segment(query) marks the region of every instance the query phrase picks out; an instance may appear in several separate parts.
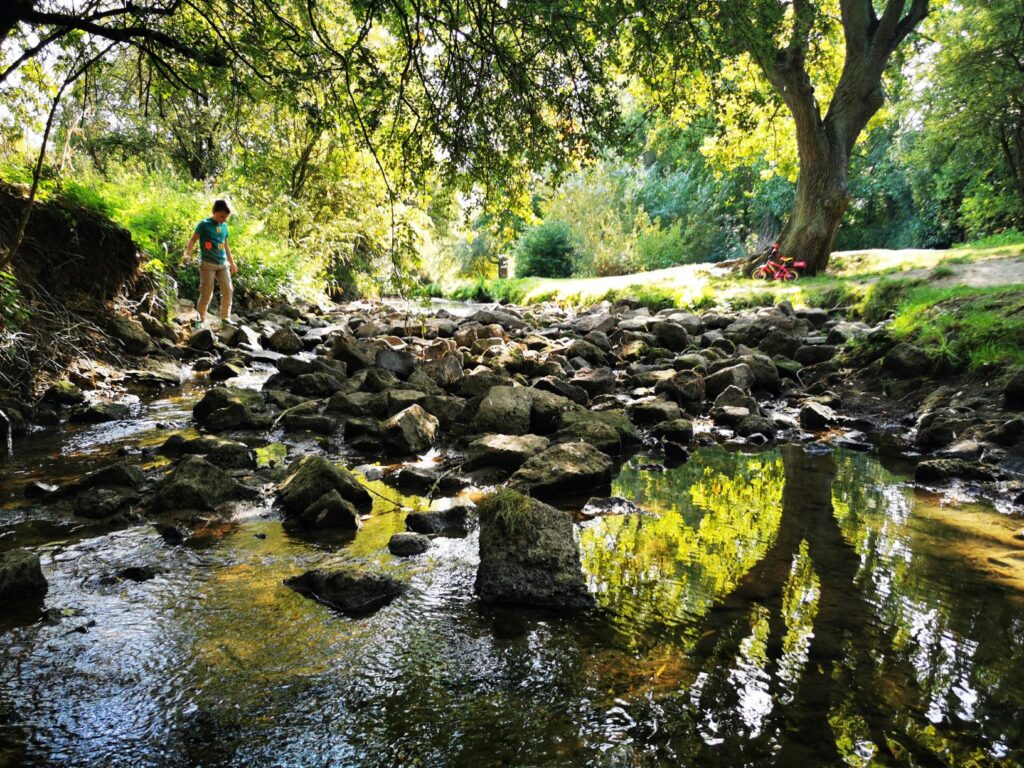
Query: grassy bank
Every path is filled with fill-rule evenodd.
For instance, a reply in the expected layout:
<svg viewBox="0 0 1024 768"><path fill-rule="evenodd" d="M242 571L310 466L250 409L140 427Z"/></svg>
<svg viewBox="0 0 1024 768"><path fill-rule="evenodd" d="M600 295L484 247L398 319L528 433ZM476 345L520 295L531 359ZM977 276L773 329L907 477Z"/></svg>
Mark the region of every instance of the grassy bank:
<svg viewBox="0 0 1024 768"><path fill-rule="evenodd" d="M835 253L828 275L786 283L742 279L712 265L690 265L638 274L602 278L493 280L457 283L434 293L460 300L508 301L519 305L550 301L575 308L628 298L656 310L671 307L693 310L730 309L772 305L786 298L799 307L848 308L852 316L872 323L892 316L892 333L897 339L915 341L953 370L978 370L990 365L1024 366L1024 242L988 242L947 250L879 250Z"/></svg>

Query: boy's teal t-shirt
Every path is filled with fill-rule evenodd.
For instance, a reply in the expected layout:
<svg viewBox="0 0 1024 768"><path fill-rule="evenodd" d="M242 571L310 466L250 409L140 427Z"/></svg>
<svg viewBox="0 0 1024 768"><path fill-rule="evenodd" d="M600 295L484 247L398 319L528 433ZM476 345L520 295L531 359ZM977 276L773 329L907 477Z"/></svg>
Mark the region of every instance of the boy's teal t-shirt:
<svg viewBox="0 0 1024 768"><path fill-rule="evenodd" d="M201 255L201 261L209 263L221 265L226 263L225 243L229 233L227 223L219 224L211 218L207 218L198 223L194 232L199 235L199 240Z"/></svg>

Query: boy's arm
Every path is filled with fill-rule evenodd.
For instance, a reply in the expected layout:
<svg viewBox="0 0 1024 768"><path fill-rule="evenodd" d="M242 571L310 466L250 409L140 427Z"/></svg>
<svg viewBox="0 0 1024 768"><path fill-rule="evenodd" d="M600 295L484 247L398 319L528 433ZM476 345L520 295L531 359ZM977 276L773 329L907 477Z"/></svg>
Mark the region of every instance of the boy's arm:
<svg viewBox="0 0 1024 768"><path fill-rule="evenodd" d="M194 232L190 238L186 246L184 256L184 263L188 264L192 259L193 252L195 245L199 238L198 232Z"/></svg>
<svg viewBox="0 0 1024 768"><path fill-rule="evenodd" d="M232 273L236 273L238 270L231 253L230 247L226 239L224 245L225 253L227 258L227 262Z"/></svg>

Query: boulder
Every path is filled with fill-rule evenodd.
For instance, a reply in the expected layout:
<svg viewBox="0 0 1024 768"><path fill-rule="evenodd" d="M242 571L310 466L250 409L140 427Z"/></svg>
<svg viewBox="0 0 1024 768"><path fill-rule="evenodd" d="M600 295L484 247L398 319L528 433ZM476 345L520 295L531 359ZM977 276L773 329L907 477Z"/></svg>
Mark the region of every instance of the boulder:
<svg viewBox="0 0 1024 768"><path fill-rule="evenodd" d="M650 425L682 418L682 412L676 403L660 399L650 399L631 403L627 408L627 413L634 423L642 425Z"/></svg>
<svg viewBox="0 0 1024 768"><path fill-rule="evenodd" d="M330 354L331 358L345 363L349 374L354 374L362 370L372 368L375 363L377 348L367 344L363 344L345 336L339 336L332 347Z"/></svg>
<svg viewBox="0 0 1024 768"><path fill-rule="evenodd" d="M552 437L552 443L585 442L610 455L617 455L622 452L623 447L639 443L639 438L632 424L621 410L597 411L575 410L563 412L559 430Z"/></svg>
<svg viewBox="0 0 1024 768"><path fill-rule="evenodd" d="M589 397L585 389L553 376L547 376L539 379L531 385L537 390L549 392L568 399L577 404L585 406L589 402Z"/></svg>
<svg viewBox="0 0 1024 768"><path fill-rule="evenodd" d="M239 359L230 359L215 365L210 371L208 375L211 381L223 381L243 375L246 371L245 365Z"/></svg>
<svg viewBox="0 0 1024 768"><path fill-rule="evenodd" d="M48 584L42 573L39 556L25 549L14 549L0 553L0 606L6 606L17 601L40 600L48 592Z"/></svg>
<svg viewBox="0 0 1024 768"><path fill-rule="evenodd" d="M210 462L224 469L250 469L256 467L256 452L245 443L213 436L202 436L188 440L181 435L171 435L158 450L163 455L173 457L192 454L205 455Z"/></svg>
<svg viewBox="0 0 1024 768"><path fill-rule="evenodd" d="M277 330L271 335L267 341L267 345L272 351L287 355L293 355L302 351L304 347L302 341L292 329L287 327L282 327Z"/></svg>
<svg viewBox="0 0 1024 768"><path fill-rule="evenodd" d="M836 415L834 410L830 407L819 402L814 401L810 401L801 406L799 413L799 422L801 427L811 430L823 430L835 425L836 421Z"/></svg>
<svg viewBox="0 0 1024 768"><path fill-rule="evenodd" d="M671 321L658 321L651 326L651 330L654 334L660 346L668 349L673 352L681 352L689 346L690 342L689 336L686 330L680 325Z"/></svg>
<svg viewBox="0 0 1024 768"><path fill-rule="evenodd" d="M934 364L930 356L917 346L904 342L891 347L883 358L883 370L899 378L907 379L920 377L928 375L933 371Z"/></svg>
<svg viewBox="0 0 1024 768"><path fill-rule="evenodd" d="M373 505L371 496L350 471L333 463L321 456L309 455L302 457L291 464L288 469L286 478L277 488L277 500L283 509L286 517L299 517L309 507L333 490L359 510L367 510Z"/></svg>
<svg viewBox="0 0 1024 768"><path fill-rule="evenodd" d="M408 379L415 369L417 360L415 356L408 352L386 348L378 351L375 358L375 366L388 371L403 380Z"/></svg>
<svg viewBox="0 0 1024 768"><path fill-rule="evenodd" d="M102 519L121 513L131 515L133 505L139 501L140 497L135 489L124 487L94 487L83 490L75 497L73 507L74 513L79 516L94 519Z"/></svg>
<svg viewBox="0 0 1024 768"><path fill-rule="evenodd" d="M655 393L665 395L681 405L685 406L689 404L700 404L704 399L706 393L704 379L700 374L693 370L682 370L669 378L659 381L655 386Z"/></svg>
<svg viewBox="0 0 1024 768"><path fill-rule="evenodd" d="M585 608L594 605L594 598L588 591L581 565L572 518L567 512L506 489L487 497L480 505L480 560L474 589L484 603L522 605L549 608Z"/></svg>
<svg viewBox="0 0 1024 768"><path fill-rule="evenodd" d="M311 372L298 375L291 384L290 391L297 395L304 397L324 398L329 397L343 389L343 383L333 375L325 372Z"/></svg>
<svg viewBox="0 0 1024 768"><path fill-rule="evenodd" d="M165 510L189 509L200 510L212 510L225 501L254 496L253 491L241 484L220 468L197 455L189 455L184 458L158 487L155 501L157 506Z"/></svg>
<svg viewBox="0 0 1024 768"><path fill-rule="evenodd" d="M285 585L303 595L348 615L364 615L375 611L386 605L406 591L406 585L391 576L381 573L360 571L350 567L335 570L312 570L284 580Z"/></svg>
<svg viewBox="0 0 1024 768"><path fill-rule="evenodd" d="M447 509L418 512L412 512L407 515L405 521L407 528L414 533L456 536L464 536L468 531L469 525L468 512L471 507L466 504L456 504Z"/></svg>
<svg viewBox="0 0 1024 768"><path fill-rule="evenodd" d="M531 390L521 387L497 386L491 388L479 405L473 424L473 429L480 433L499 433L519 435L527 434L530 430L532 406Z"/></svg>
<svg viewBox="0 0 1024 768"><path fill-rule="evenodd" d="M56 405L63 405L72 406L81 404L85 402L85 396L81 389L68 381L58 381L49 387L44 393L41 399L44 402Z"/></svg>
<svg viewBox="0 0 1024 768"><path fill-rule="evenodd" d="M125 316L115 316L108 322L108 330L111 336L118 340L127 352L135 354L146 353L154 348L152 340L140 322Z"/></svg>
<svg viewBox="0 0 1024 768"><path fill-rule="evenodd" d="M973 481L991 481L996 479L995 473L987 467L977 462L954 458L940 458L920 462L915 469L915 481L919 483L947 482L953 479L961 479Z"/></svg>
<svg viewBox="0 0 1024 768"><path fill-rule="evenodd" d="M565 443L553 446L527 460L511 477L509 483L514 489L544 499L574 494L591 493L598 489L610 487L612 463L606 454L588 443Z"/></svg>
<svg viewBox="0 0 1024 768"><path fill-rule="evenodd" d="M69 416L69 421L73 423L96 424L125 419L130 416L130 410L127 405L119 403L107 403L103 402L80 406L73 409Z"/></svg>
<svg viewBox="0 0 1024 768"><path fill-rule="evenodd" d="M467 448L464 469L469 470L485 466L495 466L513 471L533 456L547 449L551 443L547 438L534 434L521 435L491 434L474 441Z"/></svg>
<svg viewBox="0 0 1024 768"><path fill-rule="evenodd" d="M403 532L393 534L388 542L388 549L391 554L400 557L407 557L421 554L427 551L430 547L430 539L423 534L407 532Z"/></svg>
<svg viewBox="0 0 1024 768"><path fill-rule="evenodd" d="M338 490L332 488L297 515L287 517L285 521L286 526L308 529L324 528L357 530L361 524L358 511L352 503L341 496Z"/></svg>
<svg viewBox="0 0 1024 768"><path fill-rule="evenodd" d="M835 347L827 344L806 344L798 348L792 355L793 359L804 366L811 366L831 360L835 354Z"/></svg>
<svg viewBox="0 0 1024 768"><path fill-rule="evenodd" d="M548 391L531 388L530 393L531 401L530 432L543 435L549 434L560 428L565 414L571 411L579 410L578 406L571 400L562 396Z"/></svg>
<svg viewBox="0 0 1024 768"><path fill-rule="evenodd" d="M215 335L211 329L205 328L194 331L189 340L188 347L194 352L206 352L212 350L217 340Z"/></svg>
<svg viewBox="0 0 1024 768"><path fill-rule="evenodd" d="M271 425L271 420L265 412L266 406L260 393L254 390L224 387L216 387L207 391L203 398L193 407L193 418L202 426L214 431L224 431L230 429L266 429Z"/></svg>
<svg viewBox="0 0 1024 768"><path fill-rule="evenodd" d="M1024 409L1024 368L1018 370L1009 377L1003 388L1003 396L1005 404L1010 408L1019 409Z"/></svg>
<svg viewBox="0 0 1024 768"><path fill-rule="evenodd" d="M419 406L414 404L396 414L382 423L380 429L385 445L390 451L401 454L419 454L428 450L434 445L439 425L438 419Z"/></svg>
<svg viewBox="0 0 1024 768"><path fill-rule="evenodd" d="M756 383L756 379L750 367L744 363L739 363L721 369L705 377L704 381L707 398L715 398L730 386L734 386L745 392L749 393Z"/></svg>
<svg viewBox="0 0 1024 768"><path fill-rule="evenodd" d="M664 441L669 441L679 445L687 445L692 441L694 432L692 422L685 419L679 418L673 420L661 422L653 427L652 434L656 437Z"/></svg>
<svg viewBox="0 0 1024 768"><path fill-rule="evenodd" d="M614 373L610 368L599 368L578 373L569 383L586 391L590 398L594 398L600 395L614 393L616 381Z"/></svg>

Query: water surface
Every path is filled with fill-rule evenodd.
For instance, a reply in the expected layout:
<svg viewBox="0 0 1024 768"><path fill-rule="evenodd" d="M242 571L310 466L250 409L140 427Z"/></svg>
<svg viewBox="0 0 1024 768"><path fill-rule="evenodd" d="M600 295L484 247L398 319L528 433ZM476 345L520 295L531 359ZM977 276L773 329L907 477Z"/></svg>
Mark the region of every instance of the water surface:
<svg viewBox="0 0 1024 768"><path fill-rule="evenodd" d="M754 455L703 448L681 467L660 470L652 457L638 457L622 469L613 488L649 514L598 518L580 525L582 561L599 609L568 616L480 607L473 598L477 538L437 539L427 555L403 561L388 555L385 542L424 501L379 485L373 514L356 536L327 539L291 536L266 507L250 508L200 546L170 547L147 524L116 531L25 528L46 514L9 499L0 524L0 547L31 546L43 556L51 621L16 624L0 636L0 765L6 750L15 764L86 766L336 766L1020 765L1024 758L1024 545L1011 536L1022 523L979 505L952 506L920 493L870 455L786 447ZM371 617L343 617L283 587L282 580L307 568L345 561L373 563L409 580L410 592ZM102 448L71 435L68 460L32 473L69 474ZM154 566L157 578L141 583L105 578L126 565ZM160 414L161 424L187 428L181 409ZM23 463L8 469L19 484L31 469Z"/></svg>

